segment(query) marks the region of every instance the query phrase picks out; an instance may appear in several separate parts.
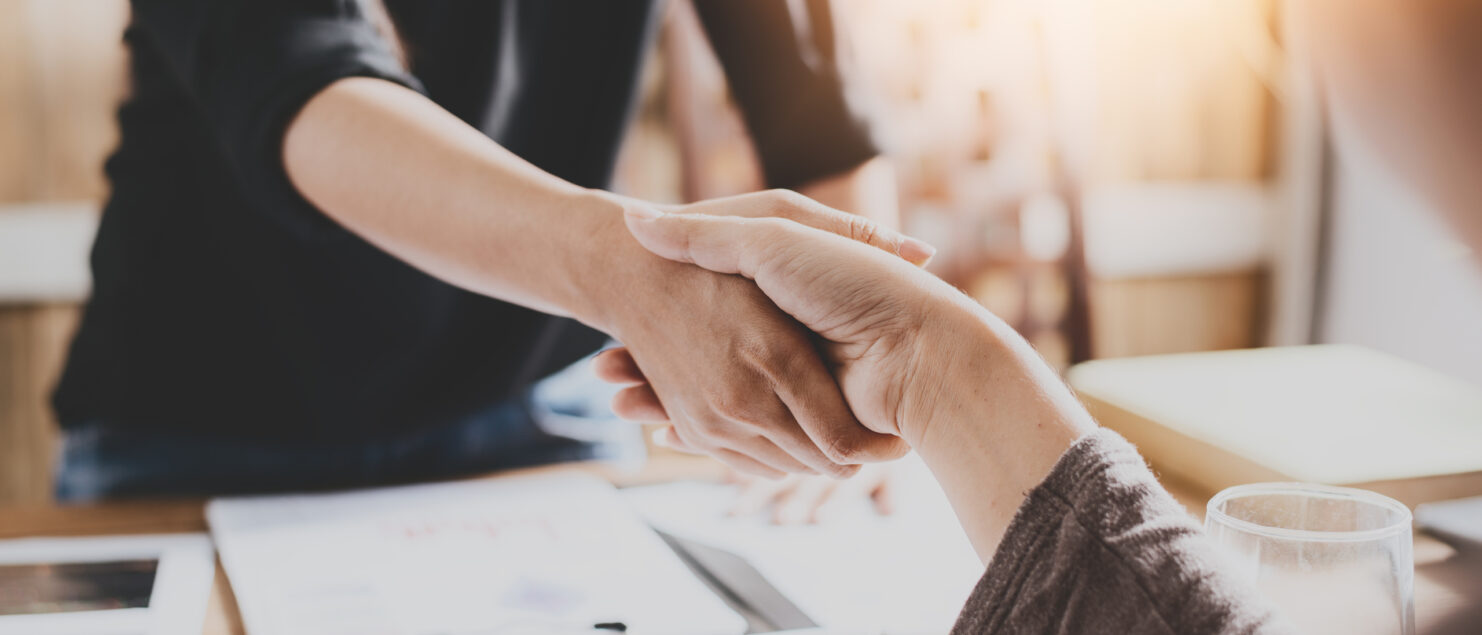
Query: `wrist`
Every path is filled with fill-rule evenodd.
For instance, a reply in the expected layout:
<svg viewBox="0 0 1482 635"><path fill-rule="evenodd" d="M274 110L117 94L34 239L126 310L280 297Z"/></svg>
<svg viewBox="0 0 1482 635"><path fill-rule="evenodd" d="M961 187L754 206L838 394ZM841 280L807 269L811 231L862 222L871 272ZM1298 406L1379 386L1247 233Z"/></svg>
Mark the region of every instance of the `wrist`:
<svg viewBox="0 0 1482 635"><path fill-rule="evenodd" d="M903 438L924 455L947 448L984 445L989 439L993 444L1058 457L1058 452L1095 426L1091 419L1058 375L1019 334L1006 323L964 295L942 303L923 326L922 333L931 333L927 345L918 348L913 384L904 401L900 423Z"/></svg>
<svg viewBox="0 0 1482 635"><path fill-rule="evenodd" d="M937 394L918 397L918 407L904 423L912 446L937 478L980 557L988 561L1027 494L1041 483L1075 440L1095 427L1055 372L1010 327L964 296L961 301L940 312L938 321L924 326L954 337L950 348L942 348Z"/></svg>
<svg viewBox="0 0 1482 635"><path fill-rule="evenodd" d="M575 235L576 246L568 263L577 290L571 313L573 318L622 340L623 317L648 313L643 303L656 281L668 279L660 270L666 267L683 270L682 266L662 259L645 250L628 231L624 219L625 210L650 203L593 188L576 195L574 204L582 206L588 213L584 214L586 221Z"/></svg>
<svg viewBox="0 0 1482 635"><path fill-rule="evenodd" d="M570 313L573 318L596 329L612 334L614 310L608 292L615 284L622 284L624 276L619 272L619 265L624 256L624 244L629 243L637 246L623 225L623 215L628 203L626 199L612 193L593 189L586 189L572 196L571 205L580 208L583 222L574 228L571 235L574 248L569 252L565 268L570 274L573 290Z"/></svg>
<svg viewBox="0 0 1482 635"><path fill-rule="evenodd" d="M914 348L907 381L903 391L897 418L897 425L901 435L912 447L920 451L938 442L946 442L943 428L957 428L968 424L976 415L975 411L987 398L985 384L991 380L992 369L1001 367L1010 353L993 325L994 317L964 296L938 300L926 315L919 330L920 338Z"/></svg>

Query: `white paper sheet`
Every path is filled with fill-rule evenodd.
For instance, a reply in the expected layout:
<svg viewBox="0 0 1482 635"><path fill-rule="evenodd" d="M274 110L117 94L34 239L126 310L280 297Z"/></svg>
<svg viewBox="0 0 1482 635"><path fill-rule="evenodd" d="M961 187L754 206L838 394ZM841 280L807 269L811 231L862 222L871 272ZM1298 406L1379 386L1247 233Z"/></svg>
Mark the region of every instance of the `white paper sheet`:
<svg viewBox="0 0 1482 635"><path fill-rule="evenodd" d="M478 633L587 633L598 622L624 622L632 634L736 635L745 631L745 622L695 579L664 543L627 508L611 486L589 475L561 474L402 487L346 493L214 500L208 505L208 518L247 628L252 635L404 635Z"/></svg>
<svg viewBox="0 0 1482 635"><path fill-rule="evenodd" d="M896 515L881 518L863 499L818 525L775 526L766 517L730 518L725 515L736 496L735 487L701 483L666 484L624 490L625 498L656 528L683 538L724 549L747 559L771 583L822 627L843 632L914 635L947 633L984 569L939 489L923 465L913 457L901 463Z"/></svg>
<svg viewBox="0 0 1482 635"><path fill-rule="evenodd" d="M70 597L46 597L46 590L31 589L40 596L33 598L3 598L5 605L39 602L71 602L73 611L54 613L29 613L0 615L0 635L199 635L203 626L208 598L216 570L213 547L205 534L148 535L18 539L0 541L0 566L21 565L42 565L56 576L62 567L135 561L153 563L153 579L146 606L129 608L98 608L83 610L87 605L101 607L118 599L108 583L93 583L85 572L72 580L52 579L45 586Z"/></svg>

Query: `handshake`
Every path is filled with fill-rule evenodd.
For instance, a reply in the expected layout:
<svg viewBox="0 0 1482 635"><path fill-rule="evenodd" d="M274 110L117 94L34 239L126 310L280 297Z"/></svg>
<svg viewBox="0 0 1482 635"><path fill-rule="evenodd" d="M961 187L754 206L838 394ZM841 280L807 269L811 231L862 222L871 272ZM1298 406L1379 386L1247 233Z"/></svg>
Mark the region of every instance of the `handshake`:
<svg viewBox="0 0 1482 635"><path fill-rule="evenodd" d="M652 317L610 329L625 346L604 352L593 361L596 374L608 382L631 384L614 397L613 410L624 419L667 424L660 442L680 450L710 454L739 471L773 477L791 473L849 476L863 463L895 459L926 441L930 422L962 414L957 399L982 397L974 386L987 378L972 369L1003 347L1005 327L961 293L919 268L935 253L928 245L787 191L771 191L703 202L666 212L641 204L624 204L625 226L642 248L669 262L647 282L669 294Z"/></svg>
<svg viewBox="0 0 1482 635"><path fill-rule="evenodd" d="M627 206L623 221L638 245L668 267L658 279L693 316L672 339L650 339L647 330L616 334L626 346L599 354L595 370L603 380L631 384L615 397L614 410L625 418L665 422L668 446L711 454L739 469L766 475L803 471L845 477L862 462L892 459L914 448L940 484L986 569L953 632L1287 632L1246 582L1228 574L1186 512L1163 491L1134 449L1112 433L1095 433L1096 424L1055 372L1008 326L966 296L919 268L933 251L925 245L792 194L764 193L708 202L667 213L645 206ZM653 357L653 344L712 343L723 348ZM714 292L696 303L694 285Z"/></svg>

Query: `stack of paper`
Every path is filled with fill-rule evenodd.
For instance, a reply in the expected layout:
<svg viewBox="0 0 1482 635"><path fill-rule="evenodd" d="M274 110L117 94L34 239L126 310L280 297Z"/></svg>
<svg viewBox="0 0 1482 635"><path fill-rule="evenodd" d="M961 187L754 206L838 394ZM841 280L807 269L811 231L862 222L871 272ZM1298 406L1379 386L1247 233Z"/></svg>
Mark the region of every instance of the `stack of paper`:
<svg viewBox="0 0 1482 635"><path fill-rule="evenodd" d="M254 635L316 634L399 635L475 633L590 633L599 623L622 623L633 633L688 635L739 635L746 623L696 580L664 543L629 510L611 486L593 477L570 473L457 483L411 486L348 493L217 500L208 505L208 519L247 628Z"/></svg>

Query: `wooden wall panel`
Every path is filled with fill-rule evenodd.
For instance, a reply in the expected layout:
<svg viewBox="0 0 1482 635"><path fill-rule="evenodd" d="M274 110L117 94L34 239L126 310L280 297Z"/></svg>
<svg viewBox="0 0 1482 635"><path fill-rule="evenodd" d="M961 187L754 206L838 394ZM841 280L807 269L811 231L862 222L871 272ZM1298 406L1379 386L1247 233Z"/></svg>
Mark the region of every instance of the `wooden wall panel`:
<svg viewBox="0 0 1482 635"><path fill-rule="evenodd" d="M101 201L107 192L102 163L116 143L114 113L127 82L121 34L129 16L126 0L0 0L0 213L5 213L3 204L60 201ZM48 400L79 312L74 305L39 304L21 299L0 300L0 503L49 501L56 432Z"/></svg>
<svg viewBox="0 0 1482 635"><path fill-rule="evenodd" d="M1097 61L1096 139L1088 179L1093 183L1137 181L1268 181L1272 174L1277 111L1270 83L1277 77L1280 60L1271 34L1276 5L1273 0L1226 2L1170 3L1163 0L1101 0L1097 5L1095 48ZM1094 281L1092 286L1093 336L1097 358L1250 347L1259 344L1266 299L1265 275L1255 271L1220 275Z"/></svg>
<svg viewBox="0 0 1482 635"><path fill-rule="evenodd" d="M56 430L48 399L61 367L67 344L76 325L78 309L67 305L0 307L0 504L45 502L52 498L52 463L55 451Z"/></svg>
<svg viewBox="0 0 1482 635"><path fill-rule="evenodd" d="M1239 2L1170 3L1163 0L1103 0L1096 4L1096 140L1089 178L1094 181L1183 180L1207 179L1261 180L1270 176L1274 101L1267 83L1273 44L1269 35L1274 6L1272 0L1246 0Z"/></svg>
<svg viewBox="0 0 1482 635"><path fill-rule="evenodd" d="M120 37L129 15L125 0L0 0L0 203L102 198L106 188L100 166L117 141L113 113L126 85L125 53Z"/></svg>
<svg viewBox="0 0 1482 635"><path fill-rule="evenodd" d="M1095 280L1091 286L1091 297L1095 313L1093 336L1096 357L1101 358L1257 347L1261 328L1256 316L1263 315L1262 306L1265 300L1265 276L1258 272L1170 278Z"/></svg>
<svg viewBox="0 0 1482 635"><path fill-rule="evenodd" d="M0 0L0 202L26 201L35 199L40 181L40 167L34 159L36 150L41 147L41 112L34 51L30 29L30 1Z"/></svg>
<svg viewBox="0 0 1482 635"><path fill-rule="evenodd" d="M116 144L117 135L113 112L126 87L126 53L120 37L128 18L127 3L115 0L32 0L32 25L42 107L42 147L37 149L42 162L41 200L100 200L107 192L101 168L103 160Z"/></svg>

